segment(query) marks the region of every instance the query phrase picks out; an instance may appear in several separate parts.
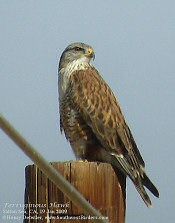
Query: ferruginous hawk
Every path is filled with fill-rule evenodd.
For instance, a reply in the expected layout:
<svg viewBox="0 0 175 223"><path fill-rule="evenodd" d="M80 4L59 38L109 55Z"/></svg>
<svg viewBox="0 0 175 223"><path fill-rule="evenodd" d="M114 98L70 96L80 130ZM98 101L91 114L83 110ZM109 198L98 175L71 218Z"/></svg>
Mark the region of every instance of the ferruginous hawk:
<svg viewBox="0 0 175 223"><path fill-rule="evenodd" d="M83 43L71 43L64 51L61 56L59 64L59 98L60 120L60 126L61 130L64 130L66 137L70 143L73 150L77 158L90 161L97 161L110 163L115 170L119 170L131 179L142 198L148 207L151 206L151 202L145 190L144 186L148 188L156 197L159 197L159 192L145 173L145 163L139 151L129 128L122 113L118 103L112 91L92 64L92 59L94 59L95 55L92 47Z"/></svg>

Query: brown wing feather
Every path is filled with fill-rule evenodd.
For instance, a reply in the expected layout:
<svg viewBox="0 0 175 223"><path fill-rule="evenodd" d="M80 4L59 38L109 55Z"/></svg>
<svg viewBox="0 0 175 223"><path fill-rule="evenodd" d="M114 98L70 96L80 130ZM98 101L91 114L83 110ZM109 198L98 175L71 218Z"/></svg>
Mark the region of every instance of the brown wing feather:
<svg viewBox="0 0 175 223"><path fill-rule="evenodd" d="M71 98L73 104L78 112L85 122L90 128L102 146L108 153L106 153L108 157L107 158L113 166L115 171L119 168L123 173L129 176L134 183L136 188L143 199L147 206L151 206L151 202L143 186L143 185L147 187L155 196L159 197L159 192L149 179L146 174L144 170L145 164L134 140L129 128L126 123L123 115L112 91L99 74L95 68L88 68L90 69L77 71L73 72L70 78ZM111 154L111 157L108 156Z"/></svg>
<svg viewBox="0 0 175 223"><path fill-rule="evenodd" d="M121 146L121 143L129 154L136 145L134 141L130 131L126 123L123 115L113 93L109 87L101 77L95 68L90 68L85 71L78 71L74 72L71 76L72 100L76 107L79 111L88 125L89 125L94 133L102 144L106 146L104 147L111 152L114 152L118 154L123 153ZM142 159L138 150L137 149L136 153L143 164L143 159Z"/></svg>

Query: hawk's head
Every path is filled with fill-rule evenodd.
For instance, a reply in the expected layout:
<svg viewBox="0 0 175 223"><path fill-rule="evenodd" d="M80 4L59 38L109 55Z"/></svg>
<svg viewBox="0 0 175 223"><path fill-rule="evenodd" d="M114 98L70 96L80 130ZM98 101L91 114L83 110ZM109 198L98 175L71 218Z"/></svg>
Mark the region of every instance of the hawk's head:
<svg viewBox="0 0 175 223"><path fill-rule="evenodd" d="M78 61L79 62L91 63L91 60L95 58L95 56L93 48L91 46L84 43L76 42L78 43L73 43L68 46L63 52L60 59L59 66L59 70L66 67L69 63Z"/></svg>

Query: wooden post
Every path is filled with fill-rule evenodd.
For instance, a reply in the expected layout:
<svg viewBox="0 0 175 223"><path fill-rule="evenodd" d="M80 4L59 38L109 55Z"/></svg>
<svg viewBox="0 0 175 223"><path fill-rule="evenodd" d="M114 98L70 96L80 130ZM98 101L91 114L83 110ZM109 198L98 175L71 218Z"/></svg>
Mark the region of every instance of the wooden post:
<svg viewBox="0 0 175 223"><path fill-rule="evenodd" d="M120 175L117 177L110 164L101 163L76 161L70 161L68 162L55 162L51 164L76 188L95 208L101 212L103 216L107 216L110 223L125 223L125 177ZM92 220L86 218L82 211L75 206L44 174L34 165L30 165L26 167L25 174L26 178L25 197L25 211L23 223L92 223Z"/></svg>

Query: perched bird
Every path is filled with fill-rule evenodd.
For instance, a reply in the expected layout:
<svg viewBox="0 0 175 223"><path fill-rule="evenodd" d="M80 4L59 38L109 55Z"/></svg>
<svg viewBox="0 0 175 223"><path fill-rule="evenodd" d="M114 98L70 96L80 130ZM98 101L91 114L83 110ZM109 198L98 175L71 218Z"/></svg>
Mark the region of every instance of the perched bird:
<svg viewBox="0 0 175 223"><path fill-rule="evenodd" d="M115 171L120 171L125 175L129 177L134 184L137 190L148 207L151 206L151 202L145 190L144 186L148 188L156 197L159 197L159 192L145 173L145 163L138 149L131 132L127 124L116 99L112 91L92 64L92 61L95 57L94 51L92 47L86 44L77 42L79 43L71 43L64 51L61 56L59 64L59 78L58 82L60 118L60 127L61 131L64 130L66 138L70 143L76 157L84 160L105 162L111 164Z"/></svg>

